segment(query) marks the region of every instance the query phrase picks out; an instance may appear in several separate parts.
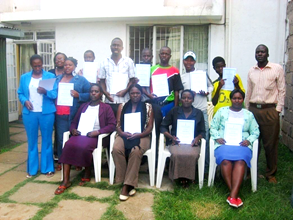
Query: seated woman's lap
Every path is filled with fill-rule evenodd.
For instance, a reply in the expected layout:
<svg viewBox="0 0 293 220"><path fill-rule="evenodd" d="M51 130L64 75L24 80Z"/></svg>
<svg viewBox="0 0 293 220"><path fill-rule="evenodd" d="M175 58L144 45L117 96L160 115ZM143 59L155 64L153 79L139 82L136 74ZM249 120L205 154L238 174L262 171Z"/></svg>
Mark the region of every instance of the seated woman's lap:
<svg viewBox="0 0 293 220"><path fill-rule="evenodd" d="M64 148L63 149L61 157L59 160L60 163L71 164L71 165L80 166L84 167L91 166L92 162L92 154L93 150L97 147L97 143L98 139L96 138L90 138L86 136L72 136L65 144Z"/></svg>
<svg viewBox="0 0 293 220"><path fill-rule="evenodd" d="M145 137L140 139L140 147L141 148L137 147L132 148L131 153L142 157L145 152L150 148L150 137ZM124 143L123 139L119 136L117 136L114 143L113 149L113 153L119 153L124 155L125 157L125 150Z"/></svg>
<svg viewBox="0 0 293 220"><path fill-rule="evenodd" d="M200 148L199 146L195 147L190 147L192 146L187 144L184 144L180 145L174 145L168 146L168 148L172 156L177 156L189 158L194 158L198 159L199 158Z"/></svg>
<svg viewBox="0 0 293 220"><path fill-rule="evenodd" d="M232 162L239 161L243 161L248 165L246 166L250 167L250 161L252 157L252 152L248 147L238 146L234 146L222 145L216 149L215 152L216 162L219 166L222 162L222 161L227 160Z"/></svg>

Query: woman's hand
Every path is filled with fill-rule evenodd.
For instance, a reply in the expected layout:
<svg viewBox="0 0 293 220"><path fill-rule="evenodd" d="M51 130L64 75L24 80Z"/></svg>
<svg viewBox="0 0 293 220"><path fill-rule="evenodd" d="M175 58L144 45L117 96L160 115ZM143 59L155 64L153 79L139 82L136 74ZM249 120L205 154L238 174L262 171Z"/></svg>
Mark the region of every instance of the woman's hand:
<svg viewBox="0 0 293 220"><path fill-rule="evenodd" d="M180 143L179 137L178 139L176 136L172 136L172 145L175 145Z"/></svg>
<svg viewBox="0 0 293 220"><path fill-rule="evenodd" d="M122 132L120 136L122 136L126 138L128 138L132 136L132 134L128 132Z"/></svg>
<svg viewBox="0 0 293 220"><path fill-rule="evenodd" d="M79 93L78 92L74 90L70 90L71 96L75 98L79 98Z"/></svg>
<svg viewBox="0 0 293 220"><path fill-rule="evenodd" d="M233 83L235 86L238 85L239 81L239 79L235 76L234 75Z"/></svg>
<svg viewBox="0 0 293 220"><path fill-rule="evenodd" d="M27 102L26 100L24 104L28 110L33 110L33 106L31 102L27 100Z"/></svg>
<svg viewBox="0 0 293 220"><path fill-rule="evenodd" d="M199 95L204 96L208 96L209 94L209 92L206 93L205 91L201 90L199 91Z"/></svg>
<svg viewBox="0 0 293 220"><path fill-rule="evenodd" d="M245 146L246 147L250 145L251 143L247 140L242 140L244 141L240 142L240 146Z"/></svg>
<svg viewBox="0 0 293 220"><path fill-rule="evenodd" d="M76 129L72 129L71 134L74 136L78 136L82 133Z"/></svg>
<svg viewBox="0 0 293 220"><path fill-rule="evenodd" d="M131 137L126 138L129 140L133 140L139 138L141 138L141 133L133 133L135 134L131 135Z"/></svg>
<svg viewBox="0 0 293 220"><path fill-rule="evenodd" d="M191 144L192 148L194 146L198 146L200 142L200 138L198 137L194 138L194 139Z"/></svg>
<svg viewBox="0 0 293 220"><path fill-rule="evenodd" d="M227 142L222 138L218 138L220 139L216 139L216 142L219 144L225 144Z"/></svg>
<svg viewBox="0 0 293 220"><path fill-rule="evenodd" d="M87 137L93 138L98 136L100 133L98 130L95 130L87 133Z"/></svg>
<svg viewBox="0 0 293 220"><path fill-rule="evenodd" d="M42 87L38 87L37 90L38 93L41 94L47 94L47 90Z"/></svg>

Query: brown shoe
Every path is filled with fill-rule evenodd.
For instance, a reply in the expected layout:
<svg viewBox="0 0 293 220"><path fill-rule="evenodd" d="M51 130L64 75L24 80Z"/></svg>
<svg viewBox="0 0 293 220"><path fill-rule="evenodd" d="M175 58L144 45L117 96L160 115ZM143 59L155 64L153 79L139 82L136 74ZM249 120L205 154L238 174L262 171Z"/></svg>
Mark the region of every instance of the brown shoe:
<svg viewBox="0 0 293 220"><path fill-rule="evenodd" d="M272 183L276 184L277 182L276 178L274 177L272 177L268 179L269 184L270 183Z"/></svg>

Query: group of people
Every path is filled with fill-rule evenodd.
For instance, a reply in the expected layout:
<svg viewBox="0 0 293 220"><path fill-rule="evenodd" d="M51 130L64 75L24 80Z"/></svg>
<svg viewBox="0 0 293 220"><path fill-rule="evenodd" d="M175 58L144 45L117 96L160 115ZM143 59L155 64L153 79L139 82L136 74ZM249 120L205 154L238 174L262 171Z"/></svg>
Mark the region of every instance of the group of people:
<svg viewBox="0 0 293 220"><path fill-rule="evenodd" d="M20 101L23 105L23 121L27 133L28 143L27 177L35 176L39 170L38 153L38 127L40 127L42 138L41 165L40 172L50 177L55 173L52 145L52 133L55 126L55 140L54 147L58 157L57 170L61 170L61 164L64 164L63 175L63 183L55 190L55 195L62 194L70 185L70 170L72 165L78 169L85 168L84 175L78 185L82 185L91 180L92 151L96 148L99 134L117 131L112 154L116 168L115 182L123 184L119 198L122 202L135 194L138 181L138 174L143 155L150 147L150 134L155 128L158 146L159 133L163 133L166 138L166 144L171 153L169 168L169 179L178 180L185 187L195 180L195 170L200 150L200 141L202 137L207 140L206 153L207 151L206 163L208 167L209 137L215 141L215 155L217 164L221 166L221 172L230 191L227 201L232 207L240 207L243 203L238 194L246 168L250 166L250 160L252 156L252 143L260 137L266 153L267 165L266 176L269 182L276 182L278 134L279 130L279 114L284 104L285 87L283 70L280 65L268 62L269 51L265 45L260 45L256 48L255 57L257 61L257 65L251 68L248 74L247 93L245 93L240 76L236 74L233 81L234 91L224 90L223 68L227 67L222 57L215 57L212 64L219 77L213 83L206 73L207 91L195 92L191 90L191 74L195 74L196 53L189 51L184 54L183 63L186 71L181 74L177 68L169 64L171 56L171 49L165 46L160 49L159 54L160 61L158 65L153 65L150 70L150 76L166 74L169 88L169 95L160 98L154 92L151 76L150 87L140 86L135 73L135 65L130 58L122 56L123 44L121 38L113 38L110 47L112 54L101 63L97 76L97 83L89 83L83 75L83 69L76 73L77 60L62 53L57 53L54 58L55 68L47 72L42 69L42 57L34 54L30 59L32 71L22 75L18 92ZM242 140L237 146L225 145L224 135L226 122L236 121L242 124ZM178 120L194 120L194 132L192 141L188 144L180 144L180 140L177 136L177 127ZM73 106L66 106L58 105L58 87L59 83L73 83L74 87L70 92L73 99ZM132 134L125 130L126 114L138 113L140 122L140 132ZM113 79L116 74L127 74L128 82L125 88L112 95ZM77 125L84 119L83 115L91 115L94 121L94 125L86 135L81 135ZM214 116L209 127L207 111L207 97L211 92L214 109ZM38 81L57 77L52 90L48 91L40 86ZM142 52L142 64L152 64L152 51L146 47ZM94 52L89 50L84 53L85 62L93 62L95 58ZM65 131L70 131L72 137L63 145L63 135ZM105 102L101 101L104 94ZM245 100L246 109L243 109Z"/></svg>

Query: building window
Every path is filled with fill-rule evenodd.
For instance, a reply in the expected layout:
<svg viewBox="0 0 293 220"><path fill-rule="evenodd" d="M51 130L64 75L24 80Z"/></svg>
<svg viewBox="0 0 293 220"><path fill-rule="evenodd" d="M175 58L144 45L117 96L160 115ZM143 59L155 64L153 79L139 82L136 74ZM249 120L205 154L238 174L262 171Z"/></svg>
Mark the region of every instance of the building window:
<svg viewBox="0 0 293 220"><path fill-rule="evenodd" d="M144 48L148 47L148 48L152 49L153 33L153 27L139 27L131 26L130 29L130 40L129 49L130 47L129 54L130 54L129 57L131 57L135 63L140 63L141 56L141 52Z"/></svg>
<svg viewBox="0 0 293 220"><path fill-rule="evenodd" d="M197 26L193 25L177 26L143 26L145 27L130 26L130 35L129 56L133 59L136 64L140 62L141 57L140 54L143 48L147 47L153 50L157 54L154 54L153 64L159 63L159 58L158 54L161 47L166 46L170 47L172 51L172 56L170 60L170 64L173 65L182 70L182 60L183 55L186 51L191 50L195 52L197 56L196 68L205 70L208 66L208 26L206 25ZM155 44L155 50L152 49Z"/></svg>

